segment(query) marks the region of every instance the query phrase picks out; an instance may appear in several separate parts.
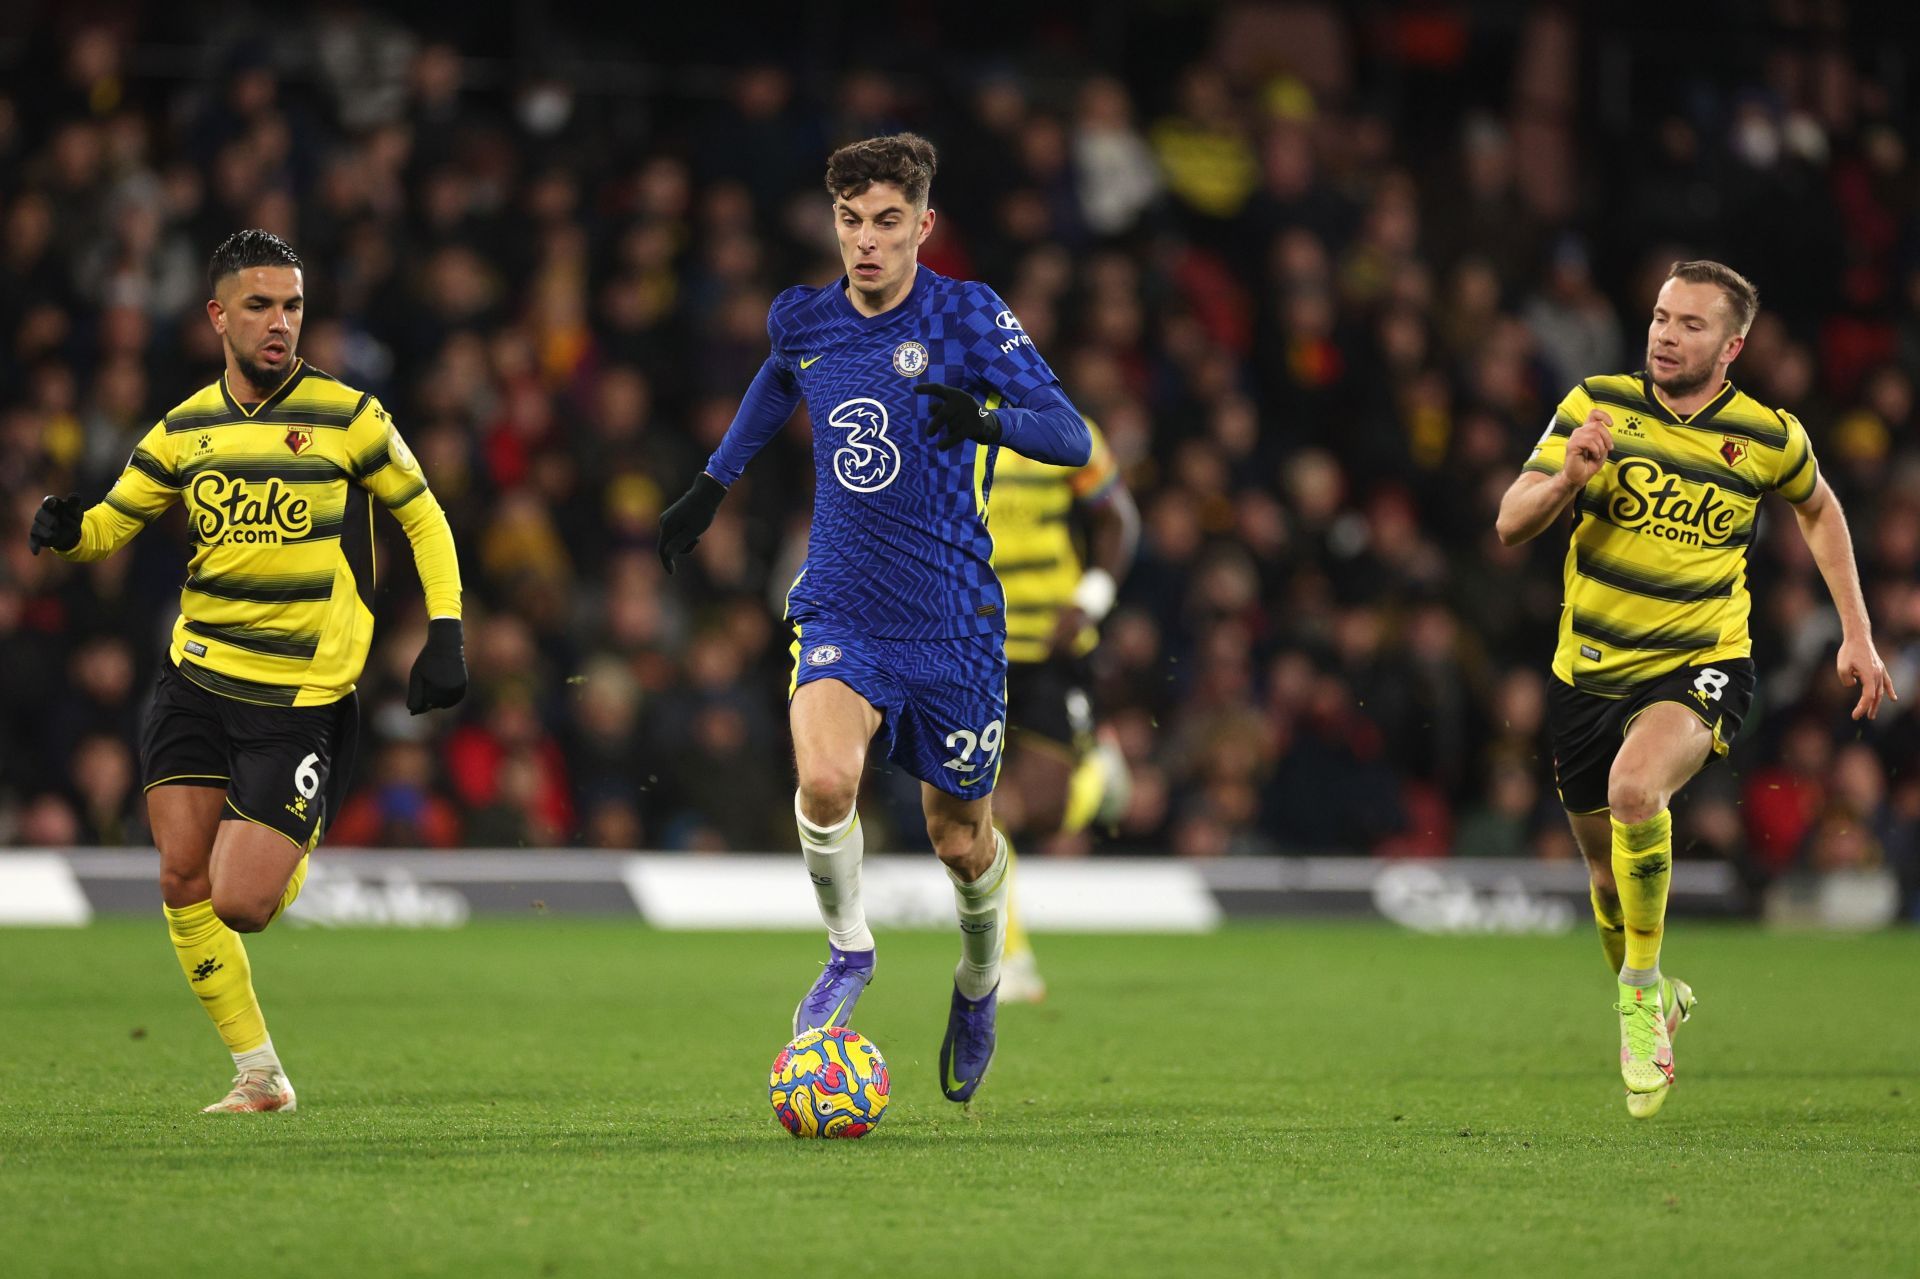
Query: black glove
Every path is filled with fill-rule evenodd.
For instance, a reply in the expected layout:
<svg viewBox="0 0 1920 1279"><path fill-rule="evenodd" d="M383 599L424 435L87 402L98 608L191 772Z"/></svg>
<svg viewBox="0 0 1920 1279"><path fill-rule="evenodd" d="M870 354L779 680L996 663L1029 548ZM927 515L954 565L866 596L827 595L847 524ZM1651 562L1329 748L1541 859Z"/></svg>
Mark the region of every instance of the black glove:
<svg viewBox="0 0 1920 1279"><path fill-rule="evenodd" d="M77 493L63 499L52 496L45 497L41 507L36 514L31 528L29 540L31 552L37 555L43 547L51 547L57 551L65 551L73 548L80 541L82 528L82 507Z"/></svg>
<svg viewBox="0 0 1920 1279"><path fill-rule="evenodd" d="M467 689L468 675L464 657L462 621L451 618L430 619L427 641L411 670L406 703L410 713L417 715L429 710L452 707L462 700Z"/></svg>
<svg viewBox="0 0 1920 1279"><path fill-rule="evenodd" d="M937 448L948 449L968 438L987 445L998 444L1003 432L994 412L981 406L971 395L958 388L941 384L928 383L916 385L915 392L936 397L938 401L931 413L926 433L930 439L938 432Z"/></svg>
<svg viewBox="0 0 1920 1279"><path fill-rule="evenodd" d="M676 558L689 554L696 546L702 534L710 527L727 492L727 488L703 471L695 479L690 489L662 513L660 520L659 553L666 572L674 574Z"/></svg>

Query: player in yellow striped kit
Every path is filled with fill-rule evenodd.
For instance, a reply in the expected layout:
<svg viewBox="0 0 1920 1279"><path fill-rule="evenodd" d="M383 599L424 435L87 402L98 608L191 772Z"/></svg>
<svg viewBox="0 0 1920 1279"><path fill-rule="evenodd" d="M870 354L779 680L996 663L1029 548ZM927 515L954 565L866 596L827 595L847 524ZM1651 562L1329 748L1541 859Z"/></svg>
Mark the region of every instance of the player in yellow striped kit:
<svg viewBox="0 0 1920 1279"><path fill-rule="evenodd" d="M1138 541L1139 515L1104 436L1089 422L1094 447L1086 465L1069 469L1003 453L996 470L992 513L993 565L1006 594L1009 743L1000 786L1010 841L1032 842L1083 830L1097 819L1115 820L1127 800L1126 766L1116 746L1096 736L1088 658L1098 642L1098 627L1113 605L1119 580L1131 565ZM1003 1001L1036 1002L1046 994L1034 953L1016 910L1010 917L1000 996ZM1076 535L1076 524L1084 525L1085 558Z"/></svg>
<svg viewBox="0 0 1920 1279"><path fill-rule="evenodd" d="M1617 974L1622 1070L1630 1115L1649 1118L1662 1107L1675 1074L1671 1038L1694 1004L1690 987L1661 973L1660 960L1672 856L1669 800L1699 769L1726 753L1754 692L1745 558L1756 533L1760 498L1770 491L1785 497L1837 607L1844 635L1836 661L1841 680L1862 688L1853 718L1874 717L1883 698L1897 696L1873 642L1844 513L1820 472L1805 430L1793 415L1767 407L1735 388L1726 376L1758 309L1757 291L1743 276L1718 262L1675 262L1653 310L1644 371L1588 378L1567 395L1499 509L1497 533L1510 546L1540 534L1571 505L1574 522L1564 569L1565 597L1548 698L1557 787L1590 871L1592 900L1609 968Z"/></svg>
<svg viewBox="0 0 1920 1279"><path fill-rule="evenodd" d="M99 560L119 549L178 501L186 505L193 552L168 655L142 735L143 782L169 931L180 965L233 1057L237 1077L213 1112L293 1111L297 1099L264 1024L241 934L261 931L293 901L305 879L309 855L338 808L351 768L358 718L355 688L372 639L373 501L397 517L411 542L430 613L428 641L412 671L407 704L413 713L456 704L465 693L460 581L452 534L416 460L378 400L306 364L296 356L305 299L303 265L288 245L265 231L231 235L211 258L208 315L225 348L225 375L174 408L142 438L105 500L83 512L77 496L44 499L29 540L73 562Z"/></svg>

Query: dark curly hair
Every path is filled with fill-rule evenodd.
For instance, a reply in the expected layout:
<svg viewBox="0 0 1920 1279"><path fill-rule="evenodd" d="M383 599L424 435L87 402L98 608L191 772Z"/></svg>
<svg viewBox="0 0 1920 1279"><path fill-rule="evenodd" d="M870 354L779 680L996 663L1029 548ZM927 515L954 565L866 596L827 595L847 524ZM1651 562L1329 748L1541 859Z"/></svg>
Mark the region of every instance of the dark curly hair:
<svg viewBox="0 0 1920 1279"><path fill-rule="evenodd" d="M261 266L282 266L301 268L303 264L292 248L281 238L265 230L255 228L235 232L219 245L211 257L208 272L210 292L216 294L221 280L244 269Z"/></svg>
<svg viewBox="0 0 1920 1279"><path fill-rule="evenodd" d="M848 144L833 152L828 161L825 184L830 197L835 200L859 196L877 182L898 185L913 205L923 208L927 203L931 182L937 167L937 153L932 143L916 133L903 132Z"/></svg>

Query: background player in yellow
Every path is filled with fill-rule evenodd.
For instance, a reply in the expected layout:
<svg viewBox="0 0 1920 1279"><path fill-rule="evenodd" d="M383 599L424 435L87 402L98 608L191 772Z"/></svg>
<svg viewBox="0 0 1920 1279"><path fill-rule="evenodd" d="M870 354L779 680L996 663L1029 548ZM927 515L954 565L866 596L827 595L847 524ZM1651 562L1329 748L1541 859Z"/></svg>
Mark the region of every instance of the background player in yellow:
<svg viewBox="0 0 1920 1279"><path fill-rule="evenodd" d="M1716 261L1675 262L1654 306L1643 372L1589 378L1569 393L1500 506L1496 530L1510 546L1541 534L1570 504L1574 512L1549 712L1557 786L1590 872L1592 899L1609 967L1617 972L1622 1071L1630 1114L1646 1118L1660 1110L1674 1076L1671 1035L1692 1010L1693 994L1684 982L1662 979L1659 962L1671 869L1670 798L1704 765L1725 754L1750 702L1754 684L1745 560L1757 527L1759 499L1770 490L1786 498L1838 610L1843 636L1836 660L1840 678L1862 689L1852 717L1872 717L1894 689L1873 642L1844 513L1820 472L1804 428L1793 415L1761 405L1726 380L1759 306L1757 291L1742 275Z"/></svg>
<svg viewBox="0 0 1920 1279"><path fill-rule="evenodd" d="M1128 774L1116 744L1096 738L1089 658L1137 548L1140 519L1111 451L1091 420L1092 454L1084 467L1059 467L1010 453L1002 456L996 474L992 523L993 565L1006 595L1009 733L1001 786L1012 801L999 810L1008 836L1018 847L1083 830L1097 818L1111 821L1126 801ZM1046 995L1033 948L1018 918L1016 870L1001 988L1002 1000L1036 1002ZM1083 525L1087 555L1083 561L1076 524Z"/></svg>
<svg viewBox="0 0 1920 1279"><path fill-rule="evenodd" d="M429 638L411 673L407 703L413 713L456 704L466 692L459 575L451 531L416 461L378 401L301 362L296 354L304 306L303 265L290 247L267 231L247 230L231 235L212 255L207 313L226 351L224 376L174 408L142 438L107 498L83 513L77 496L44 499L29 541L74 561L98 560L119 549L178 500L186 503L192 553L171 644L141 736L143 781L169 930L180 965L234 1058L237 1078L213 1112L293 1111L297 1099L265 1027L241 934L263 930L299 894L312 849L337 811L351 768L357 725L355 687L371 641L374 574L370 495L395 515L411 541L430 612Z"/></svg>

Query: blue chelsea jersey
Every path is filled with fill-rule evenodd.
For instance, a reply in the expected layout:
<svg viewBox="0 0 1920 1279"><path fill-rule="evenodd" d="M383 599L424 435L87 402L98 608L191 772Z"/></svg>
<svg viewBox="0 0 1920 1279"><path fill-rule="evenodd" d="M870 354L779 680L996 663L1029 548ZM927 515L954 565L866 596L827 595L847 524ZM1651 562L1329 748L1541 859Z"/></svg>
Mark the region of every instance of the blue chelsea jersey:
<svg viewBox="0 0 1920 1279"><path fill-rule="evenodd" d="M1005 600L991 565L992 544L987 522L995 457L1002 446L1062 464L1084 463L1091 443L1084 423L1013 313L991 288L979 283L955 281L921 266L903 303L874 318L859 314L847 297L844 279L823 288L793 288L779 295L768 314L771 355L706 470L727 485L804 398L813 424L815 505L807 560L788 597L789 619L831 618L878 637L932 639L1003 631ZM958 386L997 412L1003 444L991 448L969 440L942 450L926 435L935 400L912 389L925 382Z"/></svg>

